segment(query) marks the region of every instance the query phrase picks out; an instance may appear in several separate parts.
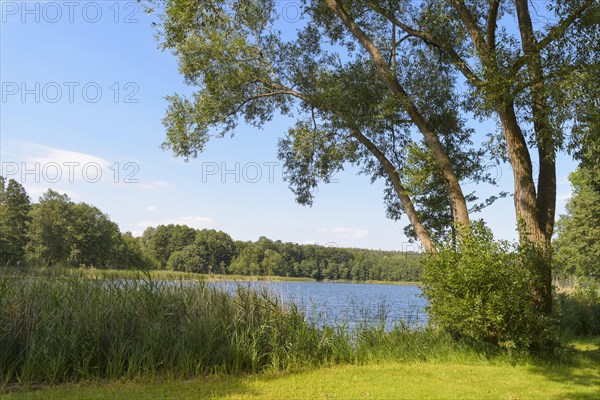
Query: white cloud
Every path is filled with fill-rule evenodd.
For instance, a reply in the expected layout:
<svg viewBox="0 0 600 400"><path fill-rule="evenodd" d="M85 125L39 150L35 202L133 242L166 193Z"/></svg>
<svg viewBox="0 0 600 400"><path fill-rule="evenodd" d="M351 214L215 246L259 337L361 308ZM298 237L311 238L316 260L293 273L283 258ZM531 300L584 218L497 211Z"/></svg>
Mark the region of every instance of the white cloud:
<svg viewBox="0 0 600 400"><path fill-rule="evenodd" d="M153 206L148 206L147 208L146 206L146 211L151 212L153 212L157 210L157 207Z"/></svg>
<svg viewBox="0 0 600 400"><path fill-rule="evenodd" d="M30 142L10 142L9 145L13 146L11 154L12 160L2 162L2 174L18 180L23 184L42 184L46 186L60 184L112 182L118 177L118 169L111 169L112 164L104 158L89 153L67 150Z"/></svg>
<svg viewBox="0 0 600 400"><path fill-rule="evenodd" d="M557 201L567 202L572 196L572 191L568 191L568 192L559 193L557 196Z"/></svg>
<svg viewBox="0 0 600 400"><path fill-rule="evenodd" d="M334 228L323 228L319 230L322 232L332 234L334 238L343 239L353 239L362 238L368 235L370 233L366 230L354 228L340 227L336 227Z"/></svg>
<svg viewBox="0 0 600 400"><path fill-rule="evenodd" d="M62 166L67 166L71 163L78 163L83 166L87 164L94 163L98 164L104 169L108 169L111 164L109 161L101 157L86 153L61 149L34 143L19 143L18 145L27 151L27 155L23 157L26 162L33 163L47 164L52 162L57 163Z"/></svg>

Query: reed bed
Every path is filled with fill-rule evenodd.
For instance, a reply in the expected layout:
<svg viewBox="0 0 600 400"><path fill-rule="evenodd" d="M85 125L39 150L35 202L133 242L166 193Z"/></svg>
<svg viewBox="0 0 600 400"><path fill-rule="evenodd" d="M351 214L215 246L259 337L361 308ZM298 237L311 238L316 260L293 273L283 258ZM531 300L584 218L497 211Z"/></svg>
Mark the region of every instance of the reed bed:
<svg viewBox="0 0 600 400"><path fill-rule="evenodd" d="M0 384L14 384L57 383L82 379L135 377L160 374L175 377L214 373L260 372L267 370L282 370L349 361L353 353L347 331L328 327L317 328L293 305L284 305L281 300L265 291L258 291L239 286L234 293L226 293L199 282L190 283L157 282L146 279L118 280L83 279L75 277L63 279L42 279L34 277L0 276Z"/></svg>
<svg viewBox="0 0 600 400"><path fill-rule="evenodd" d="M23 387L87 380L147 377L180 378L211 374L259 373L268 371L297 370L342 363L364 363L381 360L428 360L452 357L462 354L471 357L473 353L444 333L427 328L414 330L409 323L400 323L391 331L386 330L385 312L378 310L382 317L380 323L365 322L351 329L344 323L334 326L323 325L320 321L310 320L295 304L284 304L282 298L260 288L238 285L234 291L225 291L201 281L155 281L142 273L135 279L100 279L74 275L58 277L0 272L0 388Z"/></svg>

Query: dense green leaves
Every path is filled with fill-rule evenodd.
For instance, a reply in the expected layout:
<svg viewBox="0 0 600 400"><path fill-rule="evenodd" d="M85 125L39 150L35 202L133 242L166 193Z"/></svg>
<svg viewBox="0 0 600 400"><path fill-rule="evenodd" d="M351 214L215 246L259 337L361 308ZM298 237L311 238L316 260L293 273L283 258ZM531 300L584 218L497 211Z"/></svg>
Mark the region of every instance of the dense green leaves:
<svg viewBox="0 0 600 400"><path fill-rule="evenodd" d="M596 191L594 187L597 171L585 168L581 168L571 175L570 179L574 189L572 197L566 205L567 215L562 215L557 224L557 236L554 242L555 251L554 268L557 274L563 277L575 276L580 277L591 277L600 278L600 192Z"/></svg>
<svg viewBox="0 0 600 400"><path fill-rule="evenodd" d="M100 266L106 266L109 256L111 263L113 260L112 254L115 245L120 239L120 234L117 224L113 222L103 213L96 207L83 203L79 203L72 206L72 212L73 218L71 236L71 250L69 256L69 262L73 265Z"/></svg>
<svg viewBox="0 0 600 400"><path fill-rule="evenodd" d="M32 220L30 229L28 233L30 241L28 251L36 261L46 266L54 265L60 262L66 263L71 253L70 245L73 225L72 204L71 199L65 194L60 194L52 190L48 190L39 200L38 204L34 205L30 215Z"/></svg>
<svg viewBox="0 0 600 400"><path fill-rule="evenodd" d="M423 290L430 303L428 312L433 323L439 327L452 333L459 337L464 337L477 341L489 342L509 349L514 348L521 350L536 350L543 348L554 340L551 318L535 310L532 285L531 253L526 249L517 248L507 242L495 241L490 230L482 225L476 225L473 230L474 236L460 243L458 250L454 244L441 247L439 253L428 256L425 266Z"/></svg>
<svg viewBox="0 0 600 400"><path fill-rule="evenodd" d="M11 179L5 187L5 178L0 176L0 266L21 263L24 259L25 251L25 247L27 243L27 232L30 219L29 212L31 208L30 199L22 185Z"/></svg>
<svg viewBox="0 0 600 400"><path fill-rule="evenodd" d="M30 262L35 265L53 266L59 264L70 266L83 266L101 268L138 268L147 267L147 261L141 253L138 241L129 234L121 234L116 223L112 222L109 217L94 206L84 203L73 203L67 195L49 189L32 208L29 217L31 221L27 231L28 241L27 248L27 256Z"/></svg>

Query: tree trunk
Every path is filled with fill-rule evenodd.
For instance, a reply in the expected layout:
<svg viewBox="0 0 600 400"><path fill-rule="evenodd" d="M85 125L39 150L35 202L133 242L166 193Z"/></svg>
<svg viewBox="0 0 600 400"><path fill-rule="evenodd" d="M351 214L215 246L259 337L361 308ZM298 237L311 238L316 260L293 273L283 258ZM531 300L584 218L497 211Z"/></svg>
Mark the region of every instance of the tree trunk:
<svg viewBox="0 0 600 400"><path fill-rule="evenodd" d="M550 248L550 240L540 223L537 198L533 176L532 164L526 142L515 115L514 106L510 104L502 109L499 113L506 142L510 162L512 167L514 180L514 202L521 243L531 245L537 254L531 261L534 265L532 266L537 276L532 288L533 293L538 306L543 312L550 314L552 310L551 253Z"/></svg>
<svg viewBox="0 0 600 400"><path fill-rule="evenodd" d="M414 229L418 239L423 245L427 253L437 252L437 250L429 235L423 226L405 187L403 185L396 169L386 156L366 137L357 129L352 129L352 135L372 153L382 165L403 205L405 213Z"/></svg>
<svg viewBox="0 0 600 400"><path fill-rule="evenodd" d="M515 0L516 7L523 51L527 61L529 77L531 83L530 90L532 115L540 165L538 177L537 204L537 217L540 229L544 236L545 241L541 249L542 259L546 265L542 267L543 285L551 295L551 240L554 228L556 201L556 164L555 141L549 118L550 112L544 92L544 85L545 79L542 65L542 61L537 41L535 37L527 0ZM551 310L551 297L545 308L549 313Z"/></svg>

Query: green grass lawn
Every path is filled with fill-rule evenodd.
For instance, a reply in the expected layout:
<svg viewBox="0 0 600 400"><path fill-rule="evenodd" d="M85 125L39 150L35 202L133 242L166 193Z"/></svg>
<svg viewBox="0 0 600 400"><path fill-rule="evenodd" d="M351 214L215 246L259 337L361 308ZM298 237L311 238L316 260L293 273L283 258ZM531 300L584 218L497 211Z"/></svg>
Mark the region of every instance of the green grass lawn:
<svg viewBox="0 0 600 400"><path fill-rule="evenodd" d="M191 399L205 398L238 399L399 399L407 398L502 399L600 399L600 336L576 342L577 356L572 365L541 366L529 365L512 365L503 361L496 361L472 363L449 362L405 363L389 362L359 366L347 365L296 373L268 374L245 376L217 376L203 377L182 381L148 381L74 384L35 391L12 393L1 398L10 399L36 398L41 399Z"/></svg>

